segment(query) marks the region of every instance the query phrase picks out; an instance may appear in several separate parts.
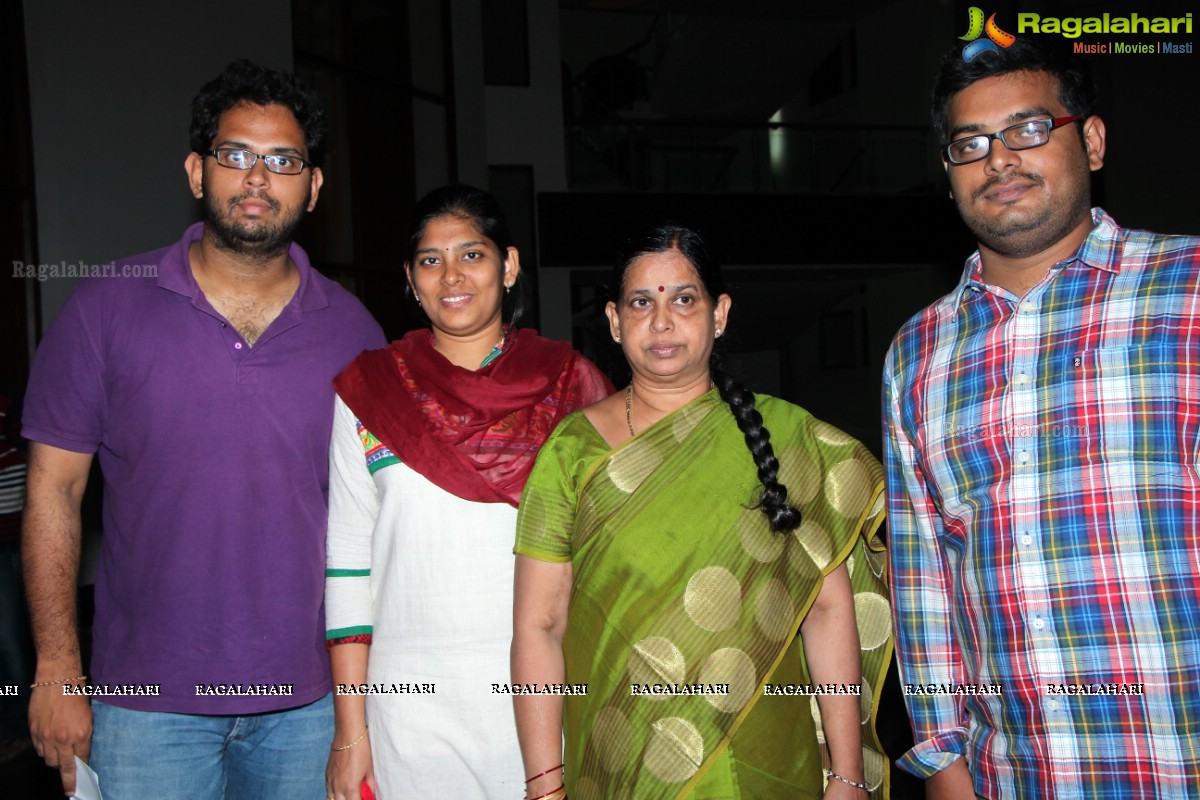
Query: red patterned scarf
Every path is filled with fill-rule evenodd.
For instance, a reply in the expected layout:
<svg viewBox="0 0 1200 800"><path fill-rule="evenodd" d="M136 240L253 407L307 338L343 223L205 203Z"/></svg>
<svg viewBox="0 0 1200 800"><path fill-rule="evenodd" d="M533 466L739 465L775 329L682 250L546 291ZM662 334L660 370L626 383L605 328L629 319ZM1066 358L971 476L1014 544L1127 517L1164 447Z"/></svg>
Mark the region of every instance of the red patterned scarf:
<svg viewBox="0 0 1200 800"><path fill-rule="evenodd" d="M412 331L385 349L365 352L334 380L334 388L365 428L411 468L450 493L467 500L506 503L516 506L542 443L565 415L601 399L614 391L610 382L593 364L565 343L546 339L530 328L510 333L503 355L475 372L454 365L434 349L428 329Z"/></svg>

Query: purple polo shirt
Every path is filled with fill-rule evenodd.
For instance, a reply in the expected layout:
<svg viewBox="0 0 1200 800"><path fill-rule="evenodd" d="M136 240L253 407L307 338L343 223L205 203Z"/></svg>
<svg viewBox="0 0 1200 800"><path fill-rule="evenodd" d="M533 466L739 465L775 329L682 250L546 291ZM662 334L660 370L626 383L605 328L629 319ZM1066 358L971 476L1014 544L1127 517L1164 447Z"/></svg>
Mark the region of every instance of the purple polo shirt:
<svg viewBox="0 0 1200 800"><path fill-rule="evenodd" d="M323 604L329 444L333 407L332 379L361 351L385 345L381 329L357 299L312 269L304 251L293 243L290 253L302 276L295 296L252 348L206 300L190 271L187 248L203 234L198 222L174 246L117 262L115 274L145 272L156 264L158 277L107 277L82 280L56 319L37 352L27 393L23 435L31 440L80 453L97 453L104 477L103 533L97 583L91 683L111 688L159 685L159 695L109 695L103 701L126 708L199 714L244 714L295 707L317 700L331 690L324 638Z"/></svg>

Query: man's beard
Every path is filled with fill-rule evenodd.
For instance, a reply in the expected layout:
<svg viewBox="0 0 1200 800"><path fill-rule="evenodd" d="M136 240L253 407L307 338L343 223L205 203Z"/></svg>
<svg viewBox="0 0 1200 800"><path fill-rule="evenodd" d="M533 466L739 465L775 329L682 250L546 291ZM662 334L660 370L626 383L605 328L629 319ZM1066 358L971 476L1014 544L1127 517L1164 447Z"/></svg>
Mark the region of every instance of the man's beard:
<svg viewBox="0 0 1200 800"><path fill-rule="evenodd" d="M1070 185L1065 196L1053 197L1044 205L1020 219L994 219L975 213L973 205L957 201L961 218L980 244L1001 255L1010 258L1025 258L1045 251L1064 238L1088 216L1090 209L1090 177L1084 173L1080 182ZM1046 185L1043 176L1033 172L1018 172L990 180L972 193L971 200L976 201L993 188L1014 178L1023 178L1041 189Z"/></svg>
<svg viewBox="0 0 1200 800"><path fill-rule="evenodd" d="M281 204L275 199L265 194L246 192L231 198L222 210L211 192L205 191L204 216L207 229L213 234L215 244L219 249L252 259L266 261L287 253L295 232L303 221L304 211L308 204L308 194L290 216L280 216ZM274 222L261 217L255 222L237 218L236 204L251 197L267 203L274 214Z"/></svg>

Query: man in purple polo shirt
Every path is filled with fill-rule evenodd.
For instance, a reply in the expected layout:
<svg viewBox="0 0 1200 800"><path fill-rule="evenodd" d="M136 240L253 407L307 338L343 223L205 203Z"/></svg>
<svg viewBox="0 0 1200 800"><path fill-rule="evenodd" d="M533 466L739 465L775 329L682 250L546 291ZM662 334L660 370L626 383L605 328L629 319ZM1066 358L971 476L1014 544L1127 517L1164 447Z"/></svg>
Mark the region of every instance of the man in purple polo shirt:
<svg viewBox="0 0 1200 800"><path fill-rule="evenodd" d="M328 664L323 647L323 590L328 446L333 408L332 378L360 351L385 344L380 328L356 299L314 270L291 236L321 190L324 115L310 90L291 76L243 61L232 64L195 97L186 172L206 217L170 247L116 262L113 276L83 280L51 326L36 357L28 390L24 435L32 441L23 553L38 658L30 705L31 738L48 765L59 768L68 794L75 784L74 756L89 757L108 799L325 798L323 773L333 732ZM94 652L90 672L82 668L76 624L75 591L80 545L80 499L95 452L105 479L102 547L96 585Z"/></svg>

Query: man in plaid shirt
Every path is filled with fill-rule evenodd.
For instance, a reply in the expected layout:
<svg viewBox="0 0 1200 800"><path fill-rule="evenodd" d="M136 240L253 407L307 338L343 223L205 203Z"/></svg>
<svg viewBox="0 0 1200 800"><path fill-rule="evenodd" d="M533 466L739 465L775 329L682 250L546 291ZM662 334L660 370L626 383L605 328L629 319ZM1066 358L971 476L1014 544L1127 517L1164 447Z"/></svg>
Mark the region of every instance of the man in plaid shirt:
<svg viewBox="0 0 1200 800"><path fill-rule="evenodd" d="M904 325L887 356L884 379L885 439L897 653L916 744L898 763L927 780L929 798L1200 798L1200 341L1200 240L1121 228L1102 209L1090 207L1090 173L1103 165L1106 126L1094 113L1094 86L1066 40L1041 43L1022 35L1011 47L965 62L956 51L944 60L934 91L933 114L954 201L979 244L957 288Z"/></svg>

